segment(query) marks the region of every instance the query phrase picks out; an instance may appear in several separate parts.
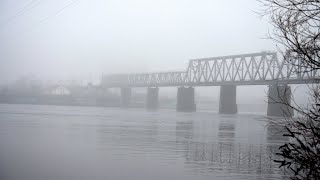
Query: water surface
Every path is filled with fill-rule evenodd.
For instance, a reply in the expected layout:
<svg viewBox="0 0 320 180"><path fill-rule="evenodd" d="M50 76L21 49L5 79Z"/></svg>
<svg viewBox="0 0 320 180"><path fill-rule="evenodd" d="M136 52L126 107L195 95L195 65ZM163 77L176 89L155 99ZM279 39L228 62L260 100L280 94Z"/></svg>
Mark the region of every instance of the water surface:
<svg viewBox="0 0 320 180"><path fill-rule="evenodd" d="M283 141L282 137L273 133L271 128L266 126L265 117L261 115L240 114L236 115L222 115L212 112L178 113L173 110L160 110L156 112L147 112L143 109L116 109L96 107L41 106L37 105L9 105L1 104L0 109L0 180L8 180L90 180L112 180L121 179L126 180L157 179L198 180L213 179L280 179L284 174L273 161L274 157L273 153Z"/></svg>

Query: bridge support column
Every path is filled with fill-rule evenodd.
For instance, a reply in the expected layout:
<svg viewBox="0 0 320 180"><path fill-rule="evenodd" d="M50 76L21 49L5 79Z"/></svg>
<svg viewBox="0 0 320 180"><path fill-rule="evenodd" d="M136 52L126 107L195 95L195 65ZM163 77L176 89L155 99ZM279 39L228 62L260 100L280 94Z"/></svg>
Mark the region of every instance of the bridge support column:
<svg viewBox="0 0 320 180"><path fill-rule="evenodd" d="M189 88L183 87L179 87L177 93L177 101L176 110L182 112L192 112L196 111L195 97L194 88L192 87L187 87Z"/></svg>
<svg viewBox="0 0 320 180"><path fill-rule="evenodd" d="M154 88L149 87L147 90L146 105L146 109L149 110L157 110L159 106L159 97L158 99L159 93L159 88L157 87L152 87Z"/></svg>
<svg viewBox="0 0 320 180"><path fill-rule="evenodd" d="M121 106L124 107L129 107L131 99L131 88L125 87L127 88L121 88Z"/></svg>
<svg viewBox="0 0 320 180"><path fill-rule="evenodd" d="M220 88L220 96L219 109L219 113L224 114L236 114L237 112L236 95L236 86L234 85L222 85Z"/></svg>
<svg viewBox="0 0 320 180"><path fill-rule="evenodd" d="M272 84L274 85L269 85L268 98L268 102L267 115L270 116L285 116L289 117L293 116L293 108L287 106L286 104L290 105L291 103L291 87L285 84L280 85L278 84Z"/></svg>

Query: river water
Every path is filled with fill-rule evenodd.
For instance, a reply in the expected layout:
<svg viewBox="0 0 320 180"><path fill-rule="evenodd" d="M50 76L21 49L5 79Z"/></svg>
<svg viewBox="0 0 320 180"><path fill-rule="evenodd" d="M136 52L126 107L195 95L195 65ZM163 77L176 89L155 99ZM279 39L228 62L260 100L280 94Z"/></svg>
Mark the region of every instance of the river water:
<svg viewBox="0 0 320 180"><path fill-rule="evenodd" d="M156 112L147 112L143 109L117 109L98 107L78 107L27 105L10 105L0 104L0 180L112 180L173 179L181 180L230 179L279 179L283 178L283 173L273 161L275 157L273 153L284 140L281 136L275 134L267 124L263 115L242 114L234 115L220 115L214 112L178 113L173 110L160 110Z"/></svg>

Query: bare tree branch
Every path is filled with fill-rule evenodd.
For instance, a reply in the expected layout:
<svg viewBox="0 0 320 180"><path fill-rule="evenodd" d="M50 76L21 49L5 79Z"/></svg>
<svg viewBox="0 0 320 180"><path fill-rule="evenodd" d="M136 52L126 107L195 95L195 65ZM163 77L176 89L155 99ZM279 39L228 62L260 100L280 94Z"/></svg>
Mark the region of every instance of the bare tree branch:
<svg viewBox="0 0 320 180"><path fill-rule="evenodd" d="M262 17L268 16L271 24L275 30L267 37L280 44L280 50L285 61L295 66L299 72L312 72L320 69L320 0L258 0L265 9L260 13ZM279 147L278 158L274 161L280 164L280 167L284 167L291 172L290 179L320 179L320 85L315 85L309 88L311 93L309 94L311 98L308 105L304 107L298 106L297 104L291 105L286 98L287 96L278 91L279 97L277 103L284 105L282 107L294 109L297 113L297 117L292 117L285 114L284 121L280 121L276 119L269 118L270 123L282 127L284 130L283 135L290 138L288 142ZM289 112L288 109L283 109L284 112Z"/></svg>

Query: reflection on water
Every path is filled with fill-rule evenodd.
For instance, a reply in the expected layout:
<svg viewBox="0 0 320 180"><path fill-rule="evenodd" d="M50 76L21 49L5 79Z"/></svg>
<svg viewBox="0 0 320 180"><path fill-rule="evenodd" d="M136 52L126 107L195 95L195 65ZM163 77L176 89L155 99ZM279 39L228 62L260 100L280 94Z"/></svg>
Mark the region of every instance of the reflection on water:
<svg viewBox="0 0 320 180"><path fill-rule="evenodd" d="M269 143L277 143L281 142L288 141L288 137L287 136L283 136L283 135L285 131L285 129L283 127L275 125L268 125L267 128L267 139Z"/></svg>
<svg viewBox="0 0 320 180"><path fill-rule="evenodd" d="M213 139L210 141L205 142L201 141L193 141L193 122L177 122L177 132L176 134L178 139L183 139L186 141L182 141L186 149L185 153L186 163L193 170L203 173L211 173L218 174L216 173L224 174L221 176L229 176L226 174L238 174L237 179L242 178L246 179L251 177L254 179L268 179L273 178L277 179L281 178L280 174L282 174L273 161L273 153L278 146L270 144L252 144L237 142L235 128L235 119L228 119L220 118L218 130L218 139ZM268 128L268 132L267 140L269 140L269 136L277 136L270 132Z"/></svg>
<svg viewBox="0 0 320 180"><path fill-rule="evenodd" d="M230 141L234 140L235 136L235 121L232 119L223 119L225 120L220 120L219 125L219 140L220 138L223 142L223 140L227 141L225 140L230 140Z"/></svg>
<svg viewBox="0 0 320 180"><path fill-rule="evenodd" d="M1 179L103 179L223 179L279 179L283 178L283 173L273 161L273 153L284 139L280 138L280 134L276 134L273 127L267 127L262 116L254 115L220 115L213 113L177 113L173 111L146 112L142 110L126 110L99 108L77 107L35 106L8 105L0 105L0 159Z"/></svg>

